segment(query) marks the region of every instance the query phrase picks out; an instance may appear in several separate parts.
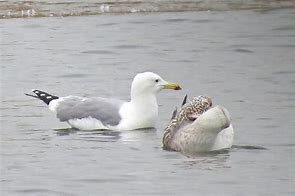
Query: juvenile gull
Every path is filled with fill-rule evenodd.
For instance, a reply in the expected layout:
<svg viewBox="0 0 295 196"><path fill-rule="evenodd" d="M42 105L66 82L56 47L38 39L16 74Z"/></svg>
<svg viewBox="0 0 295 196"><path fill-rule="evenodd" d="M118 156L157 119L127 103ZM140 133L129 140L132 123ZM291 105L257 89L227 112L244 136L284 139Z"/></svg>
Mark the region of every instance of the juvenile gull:
<svg viewBox="0 0 295 196"><path fill-rule="evenodd" d="M163 148L167 150L179 151L185 154L193 154L203 152L213 151L230 148L233 143L234 133L229 114L227 110L222 106L217 106L213 107L211 98L204 96L198 96L186 104L186 97L185 97L181 108L179 112L175 108L171 119L164 131L163 141Z"/></svg>
<svg viewBox="0 0 295 196"><path fill-rule="evenodd" d="M156 96L157 93L163 89L169 89L180 90L181 88L178 84L166 81L156 74L151 72L138 73L133 80L131 87L131 100L127 102L121 100L102 98L101 97L95 98L90 98L75 96L58 97L39 90L34 89L31 91L37 95L25 94L39 99L46 103L51 111L55 112L58 119L63 122L68 122L71 127L83 130L103 129L120 130L130 130L150 127L154 127L158 116L158 106Z"/></svg>

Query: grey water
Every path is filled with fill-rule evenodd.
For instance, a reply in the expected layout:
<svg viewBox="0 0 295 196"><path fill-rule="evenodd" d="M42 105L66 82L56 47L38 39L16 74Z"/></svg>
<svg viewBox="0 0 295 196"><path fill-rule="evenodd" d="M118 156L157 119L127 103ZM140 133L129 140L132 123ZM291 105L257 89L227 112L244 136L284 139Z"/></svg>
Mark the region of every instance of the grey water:
<svg viewBox="0 0 295 196"><path fill-rule="evenodd" d="M20 18L0 20L1 42L1 152L1 178L0 195L295 195L295 132L294 128L295 104L295 9L276 9L271 10L180 12L148 13L69 17ZM61 96L69 95L115 97L128 100L131 81L137 72L153 71L169 81L178 82L183 87L182 91L163 90L158 96L159 110L159 118L155 129L120 132L110 131L80 131L69 129L67 124L59 122L42 102L23 95L34 87ZM164 151L161 147L162 134L174 108L180 105L185 94L191 97L203 94L211 96L214 104L224 105L231 112L235 133L234 147L227 151L211 154L204 154L188 157L176 152Z"/></svg>
<svg viewBox="0 0 295 196"><path fill-rule="evenodd" d="M187 1L179 0L131 0L83 0L85 1L77 0L29 0L31 1L23 0L0 0L0 18L15 18L32 17L75 16L97 15L112 14L140 13L163 12L174 12L197 11L223 11L234 10L263 9L265 10L287 8L295 8L295 2L292 0L269 0L265 1L249 0L244 0L240 1L234 0L185 0Z"/></svg>

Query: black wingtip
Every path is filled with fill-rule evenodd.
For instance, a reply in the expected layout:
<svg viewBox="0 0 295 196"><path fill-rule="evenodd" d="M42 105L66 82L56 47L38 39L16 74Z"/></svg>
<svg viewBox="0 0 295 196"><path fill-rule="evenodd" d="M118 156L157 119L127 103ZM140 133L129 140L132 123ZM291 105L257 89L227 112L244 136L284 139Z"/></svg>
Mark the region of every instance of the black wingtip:
<svg viewBox="0 0 295 196"><path fill-rule="evenodd" d="M184 98L181 106L185 105L187 101L187 96L186 94Z"/></svg>
<svg viewBox="0 0 295 196"><path fill-rule="evenodd" d="M52 95L43 91L38 90L34 89L32 89L32 92L36 94L37 95L33 95L26 93L25 94L25 95L40 99L41 100L47 104L48 106L50 102L55 99L58 99L59 97Z"/></svg>

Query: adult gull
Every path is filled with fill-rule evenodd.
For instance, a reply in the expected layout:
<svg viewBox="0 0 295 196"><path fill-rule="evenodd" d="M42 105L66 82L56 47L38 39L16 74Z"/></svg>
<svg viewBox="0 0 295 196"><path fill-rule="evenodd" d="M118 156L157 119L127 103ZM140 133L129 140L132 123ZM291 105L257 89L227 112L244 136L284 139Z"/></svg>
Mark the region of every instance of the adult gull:
<svg viewBox="0 0 295 196"><path fill-rule="evenodd" d="M181 88L178 84L166 81L156 74L151 72L144 72L136 75L133 80L131 87L131 99L127 102L120 100L100 97L94 98L90 98L75 96L58 97L47 93L43 91L33 89L32 92L36 95L25 94L39 99L46 103L51 111L55 112L58 119L63 122L67 122L71 127L82 130L104 129L119 130L130 130L150 127L154 127L158 116L158 107L156 94L163 89L169 89L180 90Z"/></svg>

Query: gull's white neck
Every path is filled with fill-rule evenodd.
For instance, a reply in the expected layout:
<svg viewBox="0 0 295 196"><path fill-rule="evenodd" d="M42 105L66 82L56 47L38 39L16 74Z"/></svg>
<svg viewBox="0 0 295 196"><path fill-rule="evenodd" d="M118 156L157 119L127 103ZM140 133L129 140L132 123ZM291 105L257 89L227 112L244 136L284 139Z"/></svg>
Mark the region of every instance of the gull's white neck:
<svg viewBox="0 0 295 196"><path fill-rule="evenodd" d="M140 94L131 94L131 100L122 106L120 113L123 118L123 120L120 124L120 129L124 129L124 127L128 127L132 129L135 129L149 127L154 127L158 116L158 106L157 102L156 95L152 93L144 93Z"/></svg>
<svg viewBox="0 0 295 196"><path fill-rule="evenodd" d="M145 124L146 127L153 127L155 124L156 120L158 116L158 105L156 97L157 96L153 93L141 93L143 94L132 96L131 99L130 104L131 106L134 110L137 115L138 118L143 119L141 120L142 122L141 123Z"/></svg>
<svg viewBox="0 0 295 196"><path fill-rule="evenodd" d="M138 112L142 112L143 116L145 113L149 113L150 110L153 111L154 114L155 110L158 114L158 107L157 100L155 94L149 93L145 93L147 94L143 94L136 96L132 96L131 101L129 102Z"/></svg>
<svg viewBox="0 0 295 196"><path fill-rule="evenodd" d="M158 106L156 96L157 92L150 91L146 91L142 89L135 85L132 85L131 90L131 96L130 105L137 111L138 115L143 116L141 115L145 116L150 113L154 115L158 116Z"/></svg>

